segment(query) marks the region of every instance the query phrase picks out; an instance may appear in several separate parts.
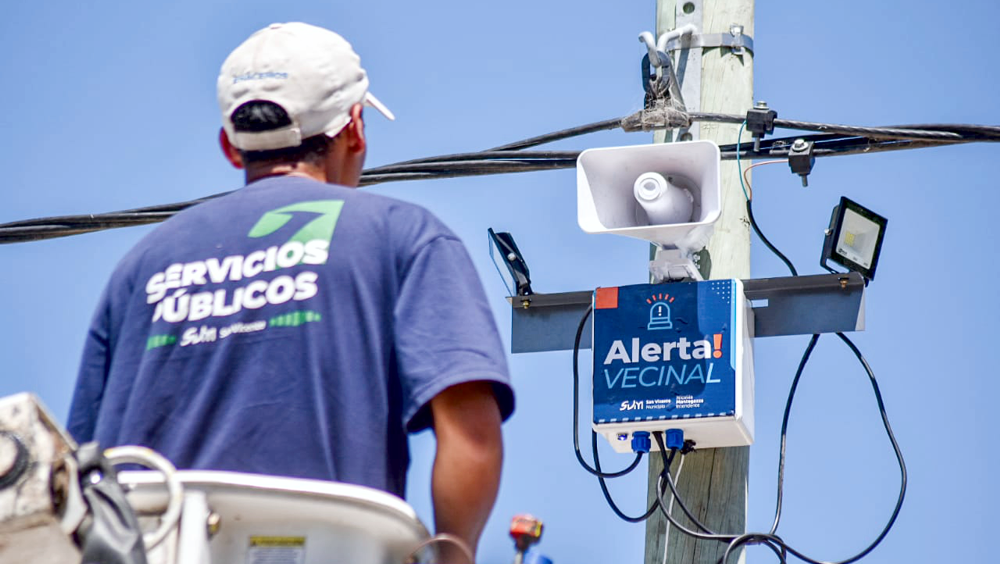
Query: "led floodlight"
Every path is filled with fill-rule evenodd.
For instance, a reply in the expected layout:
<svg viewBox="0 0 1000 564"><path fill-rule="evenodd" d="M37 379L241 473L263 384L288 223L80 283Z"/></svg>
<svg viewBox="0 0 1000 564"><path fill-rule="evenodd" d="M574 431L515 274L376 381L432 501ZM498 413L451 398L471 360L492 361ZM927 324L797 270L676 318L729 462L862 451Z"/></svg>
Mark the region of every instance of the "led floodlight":
<svg viewBox="0 0 1000 564"><path fill-rule="evenodd" d="M490 255L511 296L517 295L522 296L531 295L530 276L527 265L512 236L509 232L496 232L491 228L487 228L490 241Z"/></svg>
<svg viewBox="0 0 1000 564"><path fill-rule="evenodd" d="M828 261L832 261L850 270L858 272L868 280L873 279L877 265L887 223L886 218L842 196L840 204L833 209L830 225L827 230L820 265L829 270Z"/></svg>

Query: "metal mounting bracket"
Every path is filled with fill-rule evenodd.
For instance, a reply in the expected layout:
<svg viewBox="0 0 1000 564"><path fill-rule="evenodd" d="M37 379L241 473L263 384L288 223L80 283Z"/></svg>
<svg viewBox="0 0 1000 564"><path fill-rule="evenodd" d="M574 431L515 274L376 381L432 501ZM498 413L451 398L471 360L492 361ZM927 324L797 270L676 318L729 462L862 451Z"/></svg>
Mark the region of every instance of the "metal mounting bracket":
<svg viewBox="0 0 1000 564"><path fill-rule="evenodd" d="M755 337L761 337L855 331L864 330L864 278L856 272L849 273L743 280L745 295L754 308ZM512 306L512 326L511 353L572 350L576 333L583 315L592 302L593 291L575 291L562 293L507 297ZM592 333L589 318L581 337L581 348L590 348Z"/></svg>
<svg viewBox="0 0 1000 564"><path fill-rule="evenodd" d="M727 47L731 49L734 55L744 55L748 50L752 55L754 51L753 38L743 33L744 29L742 25L732 24L729 33L703 34L691 34L672 39L667 42L663 51L667 52L685 49Z"/></svg>
<svg viewBox="0 0 1000 564"><path fill-rule="evenodd" d="M681 87L681 94L684 100L687 112L701 112L701 99L702 49L698 47L684 48L676 54L676 71ZM677 28L690 27L694 29L693 33L681 35L677 40L685 40L689 38L699 36L703 28L703 0L693 0L689 2L677 3L675 14ZM696 122L691 124L686 128L680 128L672 131L673 141L684 141L700 139L700 124ZM690 10L685 10L684 6L689 6ZM669 54L670 50L664 49L663 51ZM671 42L667 41L665 47Z"/></svg>

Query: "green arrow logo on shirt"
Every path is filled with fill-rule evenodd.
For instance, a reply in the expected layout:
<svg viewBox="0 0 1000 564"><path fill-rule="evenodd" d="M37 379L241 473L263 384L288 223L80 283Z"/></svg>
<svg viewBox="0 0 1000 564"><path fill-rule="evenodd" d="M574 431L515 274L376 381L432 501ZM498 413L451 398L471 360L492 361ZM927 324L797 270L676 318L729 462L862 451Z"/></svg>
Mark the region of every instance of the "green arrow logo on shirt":
<svg viewBox="0 0 1000 564"><path fill-rule="evenodd" d="M299 242L304 244L309 241L318 239L330 241L343 206L343 200L320 200L314 201L301 202L266 212L258 221L249 232L248 237L257 238L267 236L279 230L291 220L295 212L302 212L318 214L316 218L306 224L290 238L289 242Z"/></svg>

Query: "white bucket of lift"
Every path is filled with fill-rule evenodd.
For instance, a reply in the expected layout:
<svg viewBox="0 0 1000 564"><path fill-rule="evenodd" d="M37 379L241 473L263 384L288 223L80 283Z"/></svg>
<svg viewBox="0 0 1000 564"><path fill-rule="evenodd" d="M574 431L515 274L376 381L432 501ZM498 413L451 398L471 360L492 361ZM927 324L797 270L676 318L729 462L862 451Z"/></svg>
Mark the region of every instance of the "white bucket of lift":
<svg viewBox="0 0 1000 564"><path fill-rule="evenodd" d="M216 471L177 471L177 475L183 487L183 507L179 521L164 542L149 552L149 564L319 564L334 561L355 564L402 564L430 535L411 507L396 496L366 487L321 481ZM163 473L147 471L119 472L119 482L127 489L130 502L143 521L155 520L150 516L163 513L168 503ZM432 552L425 547L418 561L425 562L432 559Z"/></svg>

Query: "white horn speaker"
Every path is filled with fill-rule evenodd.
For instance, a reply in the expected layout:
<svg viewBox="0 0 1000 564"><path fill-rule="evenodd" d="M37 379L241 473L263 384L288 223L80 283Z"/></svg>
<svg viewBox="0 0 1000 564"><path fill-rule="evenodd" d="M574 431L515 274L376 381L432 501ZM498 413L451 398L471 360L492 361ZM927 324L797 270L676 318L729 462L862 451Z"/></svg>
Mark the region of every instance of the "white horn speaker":
<svg viewBox="0 0 1000 564"><path fill-rule="evenodd" d="M582 152L577 161L578 224L585 232L624 235L650 241L664 248L690 252L699 250L708 244L714 224L721 214L720 153L718 146L710 141L699 141L591 149Z"/></svg>

